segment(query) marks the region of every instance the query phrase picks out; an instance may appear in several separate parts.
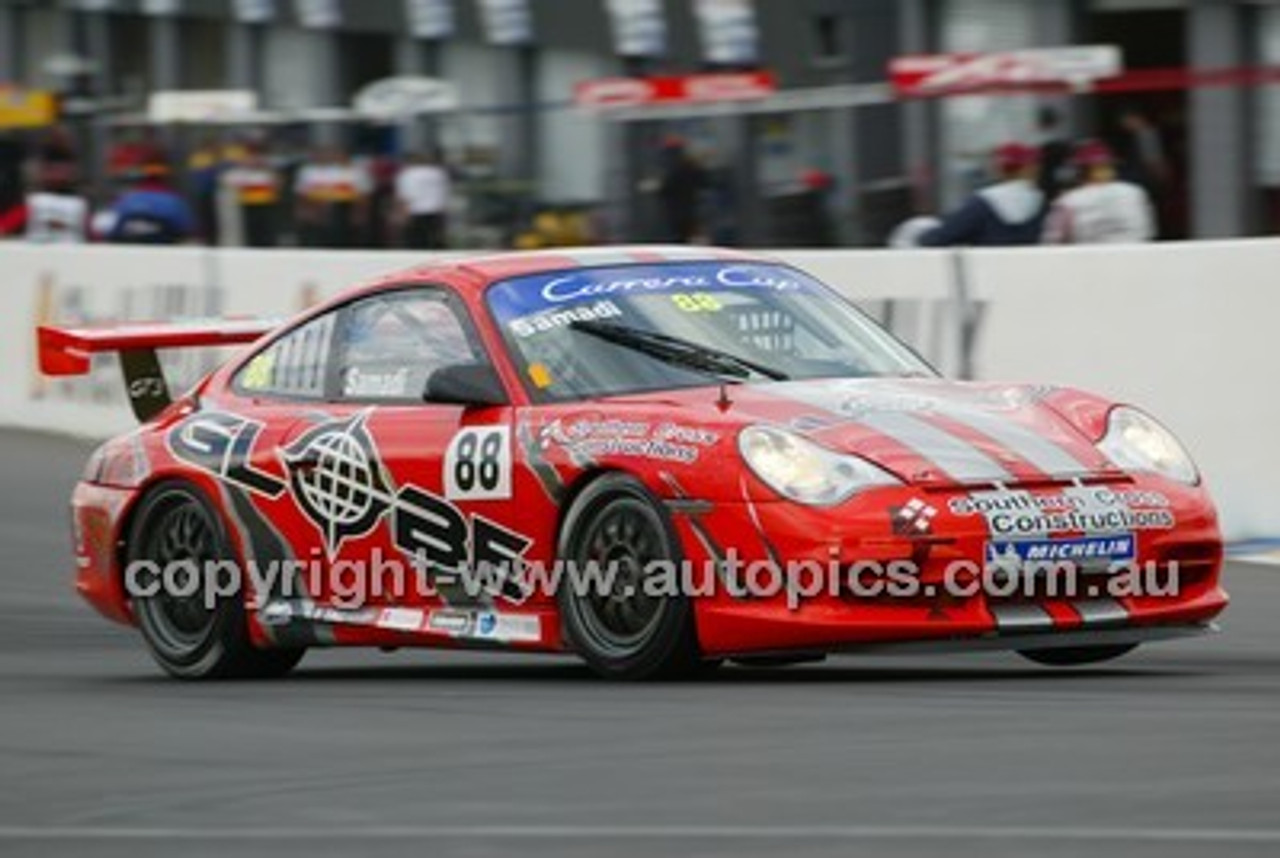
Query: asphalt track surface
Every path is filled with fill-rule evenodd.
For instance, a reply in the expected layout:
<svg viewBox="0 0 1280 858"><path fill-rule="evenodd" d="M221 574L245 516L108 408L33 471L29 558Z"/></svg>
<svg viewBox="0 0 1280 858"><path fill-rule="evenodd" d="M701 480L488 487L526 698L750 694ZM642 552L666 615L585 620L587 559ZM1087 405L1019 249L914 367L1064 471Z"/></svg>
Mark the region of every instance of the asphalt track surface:
<svg viewBox="0 0 1280 858"><path fill-rule="evenodd" d="M186 685L162 678L133 633L100 620L70 591L65 502L88 448L79 442L0 432L0 528L3 581L0 612L0 855L475 855L603 856L614 855L1104 855L1177 856L1280 855L1280 568L1232 564L1226 581L1235 598L1219 637L1149 646L1113 666L1067 671L1037 667L1010 655L844 658L813 666L768 671L729 669L701 683L625 685L597 681L572 660L429 653L318 652L284 682Z"/></svg>

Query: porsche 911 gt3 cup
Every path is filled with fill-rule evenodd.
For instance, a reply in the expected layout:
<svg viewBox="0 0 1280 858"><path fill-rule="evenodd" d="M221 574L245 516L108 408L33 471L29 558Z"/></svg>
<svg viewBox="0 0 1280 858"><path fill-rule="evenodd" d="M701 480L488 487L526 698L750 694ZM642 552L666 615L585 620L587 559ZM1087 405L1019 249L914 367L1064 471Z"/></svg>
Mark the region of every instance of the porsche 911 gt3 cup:
<svg viewBox="0 0 1280 858"><path fill-rule="evenodd" d="M356 288L283 324L235 321L40 329L43 371L57 375L89 372L96 352L117 352L140 428L100 447L72 498L78 589L91 604L111 619L136 626L162 668L183 678L281 674L313 647L462 647L577 654L604 676L632 678L698 672L728 659L781 661L890 648L1010 649L1049 664L1078 664L1116 657L1144 642L1205 633L1228 602L1219 580L1223 548L1214 507L1188 454L1156 420L1133 406L1064 387L950 382L829 288L796 268L733 251L640 247L506 255L428 265ZM171 396L156 350L250 344L184 394Z"/></svg>

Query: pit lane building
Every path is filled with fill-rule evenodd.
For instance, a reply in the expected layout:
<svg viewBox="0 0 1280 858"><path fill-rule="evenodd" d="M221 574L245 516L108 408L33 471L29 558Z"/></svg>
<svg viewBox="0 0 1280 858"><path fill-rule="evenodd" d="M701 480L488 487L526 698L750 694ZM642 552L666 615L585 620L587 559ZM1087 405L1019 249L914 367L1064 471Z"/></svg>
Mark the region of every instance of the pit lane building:
<svg viewBox="0 0 1280 858"><path fill-rule="evenodd" d="M459 107L416 130L441 144L452 162L483 172L510 197L598 206L621 237L644 238L652 232L652 183L659 140L677 133L722 176L726 210L735 213L733 240L766 244L778 236L786 198L815 170L830 177L830 200L840 242L877 245L901 217L952 205L980 177L986 149L1007 139L1035 140L1037 110L1047 102L1062 112L1067 135L1116 137L1119 113L1138 109L1156 125L1170 168L1162 204L1165 236L1215 237L1268 233L1280 228L1280 83L1266 72L1280 65L1280 3L1228 0L0 0L0 81L58 90L89 105L94 117L142 109L151 90L246 89L257 93L260 108L303 118L318 136L355 142L342 112L365 84L396 74L426 75L453 83ZM1147 85L1121 93L982 96L903 102L884 86L890 60L904 54L989 51L1080 44L1114 44L1122 48L1127 72L1146 74ZM768 69L779 91L767 100L725 105L676 105L604 115L573 106L574 86L584 80L624 75L683 74L728 69ZM376 145L404 146L383 136Z"/></svg>

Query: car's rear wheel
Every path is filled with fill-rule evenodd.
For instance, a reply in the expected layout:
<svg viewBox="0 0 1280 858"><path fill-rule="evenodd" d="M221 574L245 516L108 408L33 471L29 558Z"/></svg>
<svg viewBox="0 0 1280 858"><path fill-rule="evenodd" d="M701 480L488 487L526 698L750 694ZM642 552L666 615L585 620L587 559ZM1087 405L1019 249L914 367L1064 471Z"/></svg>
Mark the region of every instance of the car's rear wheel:
<svg viewBox="0 0 1280 858"><path fill-rule="evenodd" d="M1139 644L1119 644L1115 645L1020 650L1019 654L1032 661L1043 665L1063 667L1085 665L1109 661L1124 656L1136 648Z"/></svg>
<svg viewBox="0 0 1280 858"><path fill-rule="evenodd" d="M208 596L217 589L208 586L219 561L234 561L234 554L215 510L196 488L175 482L161 485L148 494L135 515L127 538L126 564L146 563L134 577L144 592L133 596L134 612L143 637L153 658L171 675L184 679L272 677L286 674L302 659L305 649L265 650L254 647L248 637L242 594Z"/></svg>
<svg viewBox="0 0 1280 858"><path fill-rule="evenodd" d="M596 581L577 580L592 586L575 587L568 576L561 580L558 596L565 636L572 647L599 674L608 678L635 679L697 675L703 666L697 647L692 606L687 596L645 587L658 562L678 569L683 556L673 524L656 499L637 480L621 474L607 474L590 484L574 501L564 520L559 557L573 564L575 573L595 567L608 588L596 586Z"/></svg>

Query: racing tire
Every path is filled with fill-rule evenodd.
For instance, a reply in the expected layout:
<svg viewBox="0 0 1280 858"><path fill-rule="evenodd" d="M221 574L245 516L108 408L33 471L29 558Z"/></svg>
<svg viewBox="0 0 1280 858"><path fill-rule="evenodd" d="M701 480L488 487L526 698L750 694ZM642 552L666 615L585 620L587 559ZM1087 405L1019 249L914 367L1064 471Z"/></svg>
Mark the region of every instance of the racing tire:
<svg viewBox="0 0 1280 858"><path fill-rule="evenodd" d="M1138 647L1137 643L1094 646L1022 650L1018 651L1021 656L1036 663L1049 666L1060 667L1080 666L1104 662L1120 658Z"/></svg>
<svg viewBox="0 0 1280 858"><path fill-rule="evenodd" d="M627 680L692 678L715 670L717 660L703 661L698 650L692 604L686 594L651 596L644 592L645 569L657 562L680 564L684 558L673 523L657 499L635 478L612 472L596 479L577 496L566 515L561 529L559 557L581 570L593 562L602 570L617 569L612 588L602 595L593 584L580 595L563 579L557 595L564 635L571 648L601 677Z"/></svg>
<svg viewBox="0 0 1280 858"><path fill-rule="evenodd" d="M245 607L240 593L221 597L209 608L202 583L189 577L209 574L208 563L236 560L219 515L200 491L182 482L167 482L148 492L133 518L126 541L125 565L147 560L162 571L173 563L173 580L180 581L183 594L190 588L195 594L187 597L166 591L163 579L147 589L157 592L133 596L133 611L143 638L152 657L171 676L186 680L280 677L288 673L301 661L306 649L259 649L249 639Z"/></svg>

